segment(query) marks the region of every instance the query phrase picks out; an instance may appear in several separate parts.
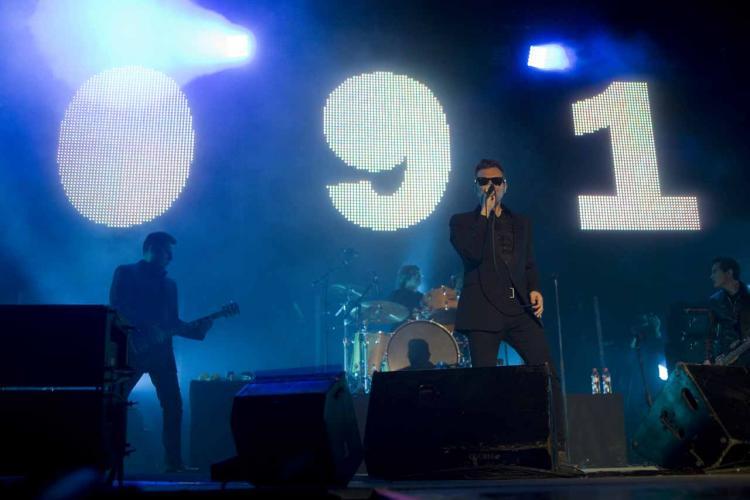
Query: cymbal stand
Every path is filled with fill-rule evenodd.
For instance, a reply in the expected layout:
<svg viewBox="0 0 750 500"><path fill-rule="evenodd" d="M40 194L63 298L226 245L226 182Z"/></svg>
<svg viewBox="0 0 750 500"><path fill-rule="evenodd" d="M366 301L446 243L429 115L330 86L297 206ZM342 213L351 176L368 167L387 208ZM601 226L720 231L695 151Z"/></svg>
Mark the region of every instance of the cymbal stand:
<svg viewBox="0 0 750 500"><path fill-rule="evenodd" d="M318 342L323 344L322 348L318 345L321 350L323 359L322 364L325 365L328 363L328 338L331 334L333 330L330 319L329 289L331 276L340 271L349 268L353 259L358 255L353 249L348 248L343 250L341 260L335 265L329 267L322 275L311 282L312 288L322 288L321 298L317 301L316 310L319 305L322 310L317 318L316 331L322 329L322 335L316 334L319 337ZM316 361L318 361L317 353L316 355ZM346 363L343 368L346 370Z"/></svg>
<svg viewBox="0 0 750 500"><path fill-rule="evenodd" d="M354 376L356 380L356 390L362 389L365 394L369 394L371 382L369 375L368 364L367 325L367 320L361 320L361 303L376 286L377 288L378 279L377 275L373 275L373 278L367 287L363 292L352 304L351 310L356 311L357 323L361 325L357 333L359 341L359 355L358 372Z"/></svg>

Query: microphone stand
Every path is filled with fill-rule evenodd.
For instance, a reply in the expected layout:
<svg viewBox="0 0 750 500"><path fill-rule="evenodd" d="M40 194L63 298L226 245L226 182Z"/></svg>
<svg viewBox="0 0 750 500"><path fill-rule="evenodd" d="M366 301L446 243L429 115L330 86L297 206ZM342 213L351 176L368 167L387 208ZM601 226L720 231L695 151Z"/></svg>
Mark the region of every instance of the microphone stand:
<svg viewBox="0 0 750 500"><path fill-rule="evenodd" d="M345 250L342 263L329 267L323 274L311 282L311 287L317 287L322 284L323 288L322 295L317 307L322 307L322 313L318 312L317 330L318 346L316 349L316 363L318 360L318 356L322 357L322 365L327 365L328 361L328 339L332 330L330 322L329 297L330 277L335 273L346 268L350 265L351 261ZM319 334L321 329L324 335ZM323 343L322 350L320 344ZM346 371L346 364L344 368Z"/></svg>
<svg viewBox="0 0 750 500"><path fill-rule="evenodd" d="M554 284L556 311L557 329L559 349L560 365L560 377L562 398L563 414L563 422L565 437L565 446L567 449L569 440L568 408L566 382L565 365L564 361L563 342L560 307L559 292L558 274L556 273L552 275ZM567 455L568 450L563 450Z"/></svg>
<svg viewBox="0 0 750 500"><path fill-rule="evenodd" d="M640 371L640 373L644 389L644 393L648 407L650 408L653 406L653 402L652 398L647 382L643 360L641 348L641 344L643 339L643 332L638 332L634 334L635 342L635 347L637 355Z"/></svg>

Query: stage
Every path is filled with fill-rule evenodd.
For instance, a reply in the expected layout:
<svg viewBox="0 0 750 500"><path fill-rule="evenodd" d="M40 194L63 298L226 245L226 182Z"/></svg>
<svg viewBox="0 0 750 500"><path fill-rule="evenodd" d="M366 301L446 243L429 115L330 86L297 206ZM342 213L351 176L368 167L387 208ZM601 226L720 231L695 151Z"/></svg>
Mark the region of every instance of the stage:
<svg viewBox="0 0 750 500"><path fill-rule="evenodd" d="M514 498L556 499L601 498L615 499L648 498L653 499L744 498L750 495L750 470L734 470L710 474L671 473L647 467L627 467L614 469L592 469L577 477L515 478L407 481L378 481L359 474L345 488L333 488L325 491L300 488L280 489L256 489L245 483L237 482L224 485L210 481L203 475L184 475L135 476L126 478L123 487L100 492L104 497L141 496L152 498L306 498L356 499L377 498L387 499Z"/></svg>
<svg viewBox="0 0 750 500"><path fill-rule="evenodd" d="M600 2L574 8L562 2L352 0L18 0L0 5L0 247L0 497L78 498L82 496L372 498L586 497L750 497L750 285L741 268L750 266L750 207L744 187L750 186L745 24L738 6ZM292 485L349 485L325 492Z"/></svg>

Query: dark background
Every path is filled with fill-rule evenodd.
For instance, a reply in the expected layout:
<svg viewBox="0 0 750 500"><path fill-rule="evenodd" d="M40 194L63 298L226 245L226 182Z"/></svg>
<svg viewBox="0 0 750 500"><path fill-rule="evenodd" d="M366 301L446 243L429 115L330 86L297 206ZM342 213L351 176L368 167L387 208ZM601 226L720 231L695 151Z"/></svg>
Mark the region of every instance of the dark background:
<svg viewBox="0 0 750 500"><path fill-rule="evenodd" d="M152 222L127 229L109 229L79 216L62 191L55 159L60 121L75 90L54 78L22 21L33 11L34 2L4 2L0 15L0 303L106 303L113 268L138 259L145 234L165 229L178 239L170 274L178 281L183 318L194 318L233 298L241 304L242 316L218 323L204 343L177 340L177 358L183 383L201 373L310 365L324 361L325 353L315 346L315 305L318 290L310 283L339 261L342 248L356 248L360 257L331 281L365 284L373 271L381 277L382 293L389 291L399 265L412 262L423 268L426 289L444 283L461 265L447 239L450 214L473 208L473 165L482 157L496 158L504 164L511 184L505 203L532 218L546 304L545 326L558 359L552 274L558 272L568 391L587 392L591 368L599 365L593 309L593 296L599 296L606 356L616 389L628 398L641 398L632 382L634 363L628 344L634 316L648 311L663 316L674 301L702 301L711 293L710 262L715 255L729 255L750 266L746 188L748 177L746 44L738 10L656 2L584 7L504 4L500 2L356 1L297 2L212 0L197 2L252 30L259 41L257 55L247 66L197 78L183 87L191 106L196 134L196 155L186 188L170 210ZM443 106L451 131L452 173L445 197L427 220L407 230L382 234L354 226L335 211L324 186L356 175L327 147L322 130L322 111L327 95L350 76L379 70L405 74L429 87ZM663 195L697 195L704 229L698 232L584 232L578 228L577 195L615 192L608 131L577 137L573 133L571 103L600 93L614 80L648 82ZM529 43L564 40L578 49L580 66L569 74L540 74L525 67ZM328 362L340 359L340 337L329 337ZM375 182L398 184L397 172L384 174Z"/></svg>

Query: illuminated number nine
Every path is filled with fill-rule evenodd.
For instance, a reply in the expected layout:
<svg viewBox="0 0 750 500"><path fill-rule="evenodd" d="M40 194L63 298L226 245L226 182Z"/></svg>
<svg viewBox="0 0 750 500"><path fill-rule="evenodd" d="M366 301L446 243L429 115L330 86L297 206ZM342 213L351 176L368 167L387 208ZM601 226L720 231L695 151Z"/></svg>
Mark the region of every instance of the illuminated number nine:
<svg viewBox="0 0 750 500"><path fill-rule="evenodd" d="M448 124L440 103L426 86L406 76L384 71L350 77L329 95L324 110L324 133L329 146L339 158L352 167L374 173L390 170L405 162L404 180L392 194L379 194L374 190L370 181L348 182L327 186L330 197L336 209L348 220L362 227L378 231L394 231L415 225L431 214L443 196L449 179L450 167L450 141Z"/></svg>
<svg viewBox="0 0 750 500"><path fill-rule="evenodd" d="M700 223L696 197L666 197L661 195L647 84L640 82L613 82L602 94L574 103L572 107L576 135L590 134L604 128L609 128L614 164L616 196L579 196L581 228L585 230L700 230Z"/></svg>

